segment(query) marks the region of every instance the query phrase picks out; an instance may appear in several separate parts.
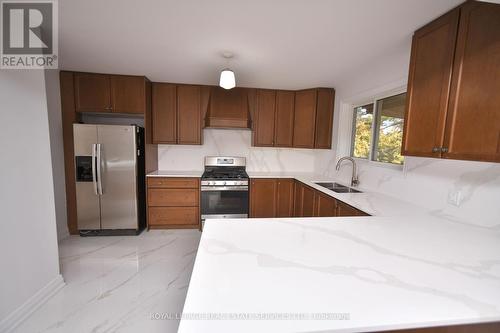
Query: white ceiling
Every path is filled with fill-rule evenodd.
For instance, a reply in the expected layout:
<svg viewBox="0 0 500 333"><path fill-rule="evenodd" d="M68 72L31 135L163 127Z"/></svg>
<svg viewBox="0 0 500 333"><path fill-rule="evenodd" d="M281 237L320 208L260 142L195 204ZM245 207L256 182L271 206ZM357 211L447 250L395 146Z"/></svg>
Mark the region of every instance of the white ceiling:
<svg viewBox="0 0 500 333"><path fill-rule="evenodd" d="M235 72L238 86L295 89L318 86L336 87L358 68L365 68L368 63L395 52L408 52L409 41L414 30L455 6L463 0L176 0L59 0L60 32L60 65L61 69L112 73L145 75L153 81L217 84L219 71L226 65L221 53L229 50L236 55L229 65Z"/></svg>

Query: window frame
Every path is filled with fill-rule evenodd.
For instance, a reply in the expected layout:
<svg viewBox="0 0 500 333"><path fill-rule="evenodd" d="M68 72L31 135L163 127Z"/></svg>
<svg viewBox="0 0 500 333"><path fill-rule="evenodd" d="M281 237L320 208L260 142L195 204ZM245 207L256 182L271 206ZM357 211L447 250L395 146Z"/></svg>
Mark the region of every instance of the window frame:
<svg viewBox="0 0 500 333"><path fill-rule="evenodd" d="M367 99L362 100L355 103L351 104L351 129L350 156L351 157L359 161L364 161L374 165L397 169L404 169L405 160L402 164L398 164L387 162L383 162L375 160L375 145L378 141L378 133L377 128L378 122L377 122L379 110L378 101L390 97L399 95L407 92L407 88L405 86L382 93ZM356 132L356 114L355 109L369 104L373 104L373 120L371 126L370 146L368 156L367 158L357 157L354 156L354 147Z"/></svg>
<svg viewBox="0 0 500 333"><path fill-rule="evenodd" d="M352 119L351 134L350 157L356 158L356 159L368 161L372 160L372 145L374 137L373 135L376 112L374 102L367 102L357 105L352 105ZM360 107L368 105L368 104L372 104L373 108L373 116L370 132L371 130L370 141L370 146L367 158L362 157L358 157L354 156L354 148L356 133L356 124L357 126L356 120L357 116L355 110Z"/></svg>

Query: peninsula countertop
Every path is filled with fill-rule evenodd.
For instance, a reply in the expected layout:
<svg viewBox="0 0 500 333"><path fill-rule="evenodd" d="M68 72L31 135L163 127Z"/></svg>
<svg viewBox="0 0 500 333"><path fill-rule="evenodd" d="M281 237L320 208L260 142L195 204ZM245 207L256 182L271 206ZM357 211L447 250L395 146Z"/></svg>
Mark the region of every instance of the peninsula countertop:
<svg viewBox="0 0 500 333"><path fill-rule="evenodd" d="M459 223L426 215L414 217L357 217L214 220L206 222L196 258L183 313L188 316L247 316L246 320L220 320L182 319L179 328L179 333L202 332L355 332L482 322L500 320L500 230ZM264 314L299 316L321 314L333 316L332 320L279 320L247 318Z"/></svg>

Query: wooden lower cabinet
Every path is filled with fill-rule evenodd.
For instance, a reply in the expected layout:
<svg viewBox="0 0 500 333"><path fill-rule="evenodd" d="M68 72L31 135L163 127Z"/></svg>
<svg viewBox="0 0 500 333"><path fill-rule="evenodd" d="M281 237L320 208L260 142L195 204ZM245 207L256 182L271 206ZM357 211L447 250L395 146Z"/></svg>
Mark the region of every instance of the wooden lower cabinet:
<svg viewBox="0 0 500 333"><path fill-rule="evenodd" d="M357 216L369 216L369 215L355 208L340 201L337 201L336 214L336 216L342 217Z"/></svg>
<svg viewBox="0 0 500 333"><path fill-rule="evenodd" d="M250 217L259 218L272 217L276 217L276 207L277 185L277 179L252 179L250 183Z"/></svg>
<svg viewBox="0 0 500 333"><path fill-rule="evenodd" d="M302 192L302 203L301 216L304 217L313 217L314 215L314 204L316 192L314 189L307 186L304 186Z"/></svg>
<svg viewBox="0 0 500 333"><path fill-rule="evenodd" d="M191 225L198 225L199 221L199 211L198 207L149 207L149 227L180 225L178 226Z"/></svg>
<svg viewBox="0 0 500 333"><path fill-rule="evenodd" d="M294 199L294 179L278 179L277 182L276 208L276 217L293 217Z"/></svg>
<svg viewBox="0 0 500 333"><path fill-rule="evenodd" d="M314 217L328 217L337 216L337 200L334 198L320 192L316 192L314 206Z"/></svg>
<svg viewBox="0 0 500 333"><path fill-rule="evenodd" d="M199 228L200 222L200 210L199 206L200 188L200 180L196 178L158 177L148 177L147 182L148 228L156 229L173 228Z"/></svg>
<svg viewBox="0 0 500 333"><path fill-rule="evenodd" d="M301 182L290 179L282 179L263 178L259 179L252 179L250 183L250 217L257 218L290 217L309 217L362 216L369 216L369 215L336 199Z"/></svg>
<svg viewBox="0 0 500 333"><path fill-rule="evenodd" d="M298 181L295 182L294 201L294 217L314 217L314 199L316 190Z"/></svg>
<svg viewBox="0 0 500 333"><path fill-rule="evenodd" d="M152 188L148 190L148 206L171 206L169 207L199 206L199 189L160 189Z"/></svg>
<svg viewBox="0 0 500 333"><path fill-rule="evenodd" d="M290 179L261 178L263 179L252 179L250 183L250 217L257 218L288 217L293 216L293 197L294 181Z"/></svg>

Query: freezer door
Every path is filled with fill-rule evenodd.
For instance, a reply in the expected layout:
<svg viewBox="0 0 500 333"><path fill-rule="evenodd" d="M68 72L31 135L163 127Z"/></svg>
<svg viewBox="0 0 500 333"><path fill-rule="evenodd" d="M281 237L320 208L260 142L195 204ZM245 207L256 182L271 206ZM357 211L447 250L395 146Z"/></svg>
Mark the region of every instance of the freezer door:
<svg viewBox="0 0 500 333"><path fill-rule="evenodd" d="M76 184L76 191L77 225L79 230L100 230L100 203L98 194L96 192L96 168L95 149L97 141L97 125L73 124L74 140L74 145Z"/></svg>
<svg viewBox="0 0 500 333"><path fill-rule="evenodd" d="M101 177L101 181L99 185L101 208L101 229L138 229L137 195L136 146L136 135L134 126L102 125L98 125L98 150L100 153L98 157Z"/></svg>

